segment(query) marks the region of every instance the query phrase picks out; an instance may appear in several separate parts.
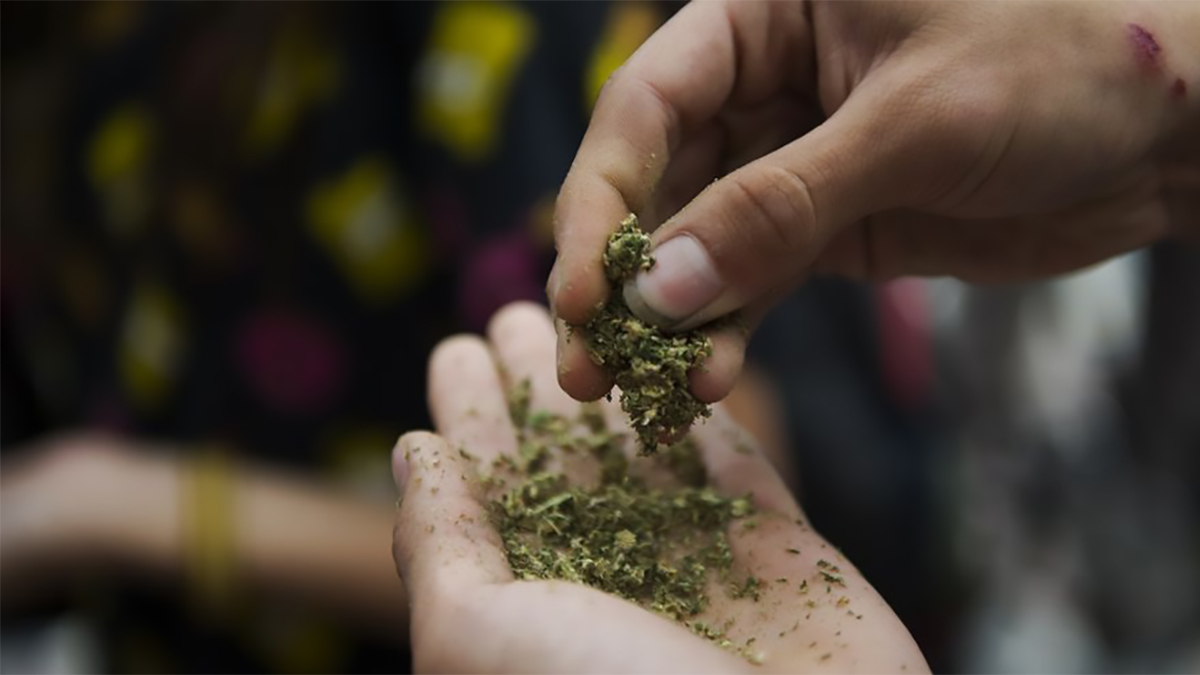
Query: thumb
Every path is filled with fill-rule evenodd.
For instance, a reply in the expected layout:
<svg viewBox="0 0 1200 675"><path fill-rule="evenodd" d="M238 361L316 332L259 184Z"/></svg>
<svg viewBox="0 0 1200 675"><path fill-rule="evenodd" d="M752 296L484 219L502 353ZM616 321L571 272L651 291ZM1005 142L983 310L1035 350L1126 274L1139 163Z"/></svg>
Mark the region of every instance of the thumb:
<svg viewBox="0 0 1200 675"><path fill-rule="evenodd" d="M738 309L767 294L798 282L821 250L839 230L853 222L902 200L906 183L915 182L904 173L902 160L915 134L902 134L890 101L859 88L829 120L802 137L713 183L653 235L655 265L625 286L624 295L632 310L645 320L672 329L689 329Z"/></svg>

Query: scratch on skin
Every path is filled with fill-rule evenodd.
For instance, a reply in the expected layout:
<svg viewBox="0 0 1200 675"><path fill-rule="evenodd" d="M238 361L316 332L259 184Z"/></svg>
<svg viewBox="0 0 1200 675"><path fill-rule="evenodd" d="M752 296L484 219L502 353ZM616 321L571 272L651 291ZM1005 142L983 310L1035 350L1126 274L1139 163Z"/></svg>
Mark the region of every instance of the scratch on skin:
<svg viewBox="0 0 1200 675"><path fill-rule="evenodd" d="M1145 71L1157 73L1161 68L1161 61L1162 49L1152 33L1138 24L1130 23L1128 27L1129 40L1133 48L1135 58Z"/></svg>
<svg viewBox="0 0 1200 675"><path fill-rule="evenodd" d="M1187 86L1185 81L1181 78L1176 78L1170 88L1170 94L1173 100L1177 101L1181 101L1185 99L1187 94Z"/></svg>
<svg viewBox="0 0 1200 675"><path fill-rule="evenodd" d="M1127 32L1134 56L1143 73L1150 76L1161 76L1163 72L1163 49L1152 32L1135 23L1128 23ZM1187 92L1187 83L1180 77L1176 77L1168 87L1168 94L1173 101L1180 102L1186 98Z"/></svg>

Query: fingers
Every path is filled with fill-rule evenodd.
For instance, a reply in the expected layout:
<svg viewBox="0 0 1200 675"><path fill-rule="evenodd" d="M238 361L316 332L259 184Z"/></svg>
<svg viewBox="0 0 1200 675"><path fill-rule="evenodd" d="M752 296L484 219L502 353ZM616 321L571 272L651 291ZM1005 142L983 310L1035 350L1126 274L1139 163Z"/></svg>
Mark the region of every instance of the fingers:
<svg viewBox="0 0 1200 675"><path fill-rule="evenodd" d="M649 203L639 213L639 222L643 229L652 231L694 198L699 192L719 174L726 142L726 133L723 125L718 120L713 120L685 139L673 155Z"/></svg>
<svg viewBox="0 0 1200 675"><path fill-rule="evenodd" d="M872 93L883 88L863 86L826 122L794 142L747 165L709 187L653 235L656 265L626 288L631 307L644 308L642 319L681 330L699 325L747 305L805 270L824 246L839 230L900 198L891 179L902 167L904 139L889 141L886 95Z"/></svg>
<svg viewBox="0 0 1200 675"><path fill-rule="evenodd" d="M550 358L557 339L551 321L545 309L533 303L519 302L507 306L499 311L489 323L488 332L495 354L510 385L526 380L530 381L530 396L531 410L549 412L573 421L578 415L581 406L559 387ZM590 481L597 467L590 456L555 456L550 463L577 480ZM618 406L610 402L601 402L600 406L610 428L618 429L626 427L627 423Z"/></svg>
<svg viewBox="0 0 1200 675"><path fill-rule="evenodd" d="M443 341L435 350L430 360L429 373L429 403L438 430L452 447L465 450L486 463L503 454L515 454L517 447L515 433L510 419L506 395L507 389L500 377L490 351L482 339L471 336L456 336Z"/></svg>
<svg viewBox="0 0 1200 675"><path fill-rule="evenodd" d="M699 447L711 481L718 491L729 496L742 496L752 493L754 506L761 511L781 514L790 520L799 517L800 509L788 488L761 450L756 440L737 424L721 406L716 406L710 419L696 427L692 433Z"/></svg>
<svg viewBox="0 0 1200 675"><path fill-rule="evenodd" d="M789 283L746 307L739 314L736 319L703 329L712 342L712 354L703 365L689 374L691 392L702 402L711 403L724 399L733 388L741 371L749 338L772 307L798 282ZM585 337L579 331L569 338L565 337L566 329L560 319L558 327L558 380L560 387L574 399L582 401L595 401L614 389L612 379L588 357Z"/></svg>
<svg viewBox="0 0 1200 675"><path fill-rule="evenodd" d="M694 396L702 402L711 403L724 399L733 388L741 371L744 362L747 336L746 330L740 325L731 323L707 332L712 345L712 353L700 368L695 369L689 373L689 386Z"/></svg>
<svg viewBox="0 0 1200 675"><path fill-rule="evenodd" d="M470 476L474 470L473 465L437 435L425 432L412 432L402 437L393 452L393 471L401 497L394 535L393 552L397 568L415 607L438 599L446 586L462 587L511 581L512 575L498 535L491 526L487 513L471 490ZM419 617L429 607L414 610Z"/></svg>
<svg viewBox="0 0 1200 675"><path fill-rule="evenodd" d="M557 342L557 377L561 388L573 398L580 401L594 401L604 396L612 390L614 384L613 380L603 369L592 362L588 354L586 338L581 329L572 328L559 318L555 323Z"/></svg>
<svg viewBox="0 0 1200 675"><path fill-rule="evenodd" d="M724 399L734 387L741 372L749 339L771 308L785 293L776 291L751 304L729 320L704 329L712 344L712 353L702 366L688 374L691 392L701 401L711 403Z"/></svg>
<svg viewBox="0 0 1200 675"><path fill-rule="evenodd" d="M559 247L554 286L550 290L550 300L558 316L573 324L582 324L607 293L601 258L605 240L627 213L644 209L687 126L713 118L733 90L735 69L735 46L721 4L700 3L684 8L648 40L610 79L597 102L589 128L561 190L556 207L556 241Z"/></svg>
<svg viewBox="0 0 1200 675"><path fill-rule="evenodd" d="M601 262L604 241L627 213L647 210L663 174L684 138L713 119L727 103L756 105L781 88L785 77L794 85L797 73L811 73L812 56L808 28L801 5L790 3L706 3L688 5L650 38L610 80L600 97L587 133L561 191L556 208L556 239L559 255L547 292L556 315L573 324L583 324L608 293Z"/></svg>
<svg viewBox="0 0 1200 675"><path fill-rule="evenodd" d="M768 102L748 110L722 110L717 117L686 136L674 153L647 207L639 212L639 220L643 228L651 232L681 209L712 181L749 162L777 149L814 128L823 117L814 105L791 93L782 92Z"/></svg>
<svg viewBox="0 0 1200 675"><path fill-rule="evenodd" d="M560 193L554 219L559 256L547 284L547 294L555 315L571 325L582 325L605 300L609 291L601 259L606 239L630 210L645 215L648 223L655 223L709 181L718 158L722 137L714 119L727 103L757 105L781 88L785 75L792 86L812 71L810 37L803 10L792 3L696 3L686 7L658 31L611 79L596 106L589 129ZM564 329L559 327L559 380L563 389L577 400L594 400L611 390L612 382L588 358L582 340L568 340ZM668 166L673 167L664 180L667 194L654 198ZM787 69L776 67L781 63L793 64ZM678 146L697 131L682 149Z"/></svg>
<svg viewBox="0 0 1200 675"><path fill-rule="evenodd" d="M703 330L712 342L713 354L699 367L689 374L691 392L701 401L711 403L725 398L733 387L741 370L749 337L776 300L775 294L742 310L737 320L723 323ZM570 337L566 336L567 328L560 323L557 333L558 375L557 380L561 389L578 401L594 401L613 391L613 379L602 369L591 361L587 351L586 337L577 330Z"/></svg>
<svg viewBox="0 0 1200 675"><path fill-rule="evenodd" d="M556 337L553 325L545 309L531 302L518 302L502 308L489 322L486 332L506 376L510 387L526 379L530 380L532 409L543 410L567 417L574 417L580 405L559 387L551 355L556 351Z"/></svg>

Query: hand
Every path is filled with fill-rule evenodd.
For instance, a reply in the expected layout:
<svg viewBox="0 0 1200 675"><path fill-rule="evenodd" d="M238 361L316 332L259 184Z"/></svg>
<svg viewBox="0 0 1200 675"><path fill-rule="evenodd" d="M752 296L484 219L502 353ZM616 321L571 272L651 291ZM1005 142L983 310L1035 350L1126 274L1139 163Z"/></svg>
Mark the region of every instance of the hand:
<svg viewBox="0 0 1200 675"><path fill-rule="evenodd" d="M516 432L510 421L505 391L527 377L531 382L532 408L575 417L579 406L557 387L548 355L556 340L545 310L522 303L502 310L490 323L487 341L472 337L454 337L440 344L431 359L429 398L440 436L419 432L404 435L394 452L393 464L402 499L396 522L394 557L412 601L412 647L417 671L478 672L652 672L809 671L917 672L928 669L916 645L886 604L840 554L804 523L798 505L756 446L718 405L713 418L693 432L716 490L731 496L753 492L758 524L754 529L731 524L728 533L736 574L752 574L765 581L760 601L730 599L722 589L710 588L711 606L699 617L714 626L734 618L729 637L740 645L752 636L765 661L758 669L678 625L622 599L576 583L515 580L473 474L501 455L517 455ZM846 585L829 591L815 583L810 595L799 594L799 580L817 575L819 558L839 566ZM574 482L594 468L582 463L561 463ZM631 469L654 479L655 463L631 458ZM614 404L603 404L610 427L623 422ZM466 449L476 460L461 456L457 449ZM756 449L748 454L734 449L748 446Z"/></svg>
<svg viewBox="0 0 1200 675"><path fill-rule="evenodd" d="M948 275L985 282L1033 279L1069 271L1153 242L1171 231L1197 227L1200 198L1200 3L694 2L661 28L609 79L560 195L555 218L559 258L547 284L551 307L564 322L581 326L608 294L600 258L606 238L628 211L636 212L653 234L657 265L624 289L631 306L642 318L673 329L694 327L737 310L752 327L777 300L815 272L875 280L905 275ZM745 335L730 330L714 336L714 356L692 379L693 393L706 402L725 397L741 365ZM594 400L609 390L612 383L587 357L581 340L565 341L565 324L559 326L560 384L578 400Z"/></svg>
<svg viewBox="0 0 1200 675"><path fill-rule="evenodd" d="M49 438L17 451L18 458L5 465L0 490L0 573L5 591L5 604L34 602L48 594L60 592L85 575L132 566L142 572L158 566L177 549L178 496L176 472L172 462L159 453L150 452L120 438L95 434L71 434Z"/></svg>

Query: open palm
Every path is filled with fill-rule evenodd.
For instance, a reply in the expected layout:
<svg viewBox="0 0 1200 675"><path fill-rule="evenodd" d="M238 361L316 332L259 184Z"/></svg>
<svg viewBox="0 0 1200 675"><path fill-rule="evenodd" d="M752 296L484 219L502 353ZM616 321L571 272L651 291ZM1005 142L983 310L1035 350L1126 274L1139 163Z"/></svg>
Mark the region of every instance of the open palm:
<svg viewBox="0 0 1200 675"><path fill-rule="evenodd" d="M711 626L728 626L725 636L749 661L636 604L583 585L565 582L516 580L485 504L492 496L475 477L498 457L518 455L518 443L505 394L515 382L530 380L532 408L575 419L580 406L558 388L553 360L556 338L549 318L542 308L522 303L502 310L489 325L488 342L476 337L453 337L437 348L430 362L430 403L441 436L418 432L402 437L393 459L401 495L393 553L412 600L412 646L418 671L495 672L727 672L740 670L916 672L928 669L922 656L898 618L848 561L808 526L798 505L753 440L720 408L692 433L715 488L726 496L754 495L755 525L734 521L727 534L734 559L733 574L762 580L757 598L732 598L715 578L710 581L710 605L695 619ZM599 470L591 456L551 457L574 484L593 480ZM661 486L675 479L659 463L634 456L629 442L630 472ZM617 406L603 406L610 427L625 428Z"/></svg>

